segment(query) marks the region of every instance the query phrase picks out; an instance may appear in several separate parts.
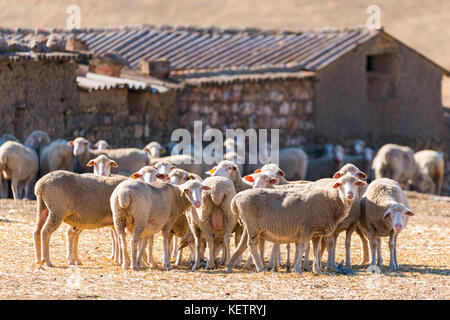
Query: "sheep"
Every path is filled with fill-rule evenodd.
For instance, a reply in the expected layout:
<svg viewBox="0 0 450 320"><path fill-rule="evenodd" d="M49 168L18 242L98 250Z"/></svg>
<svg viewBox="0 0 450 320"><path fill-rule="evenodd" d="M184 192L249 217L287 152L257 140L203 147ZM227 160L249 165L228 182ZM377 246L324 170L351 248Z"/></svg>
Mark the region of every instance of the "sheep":
<svg viewBox="0 0 450 320"><path fill-rule="evenodd" d="M361 199L361 213L360 222L362 226L368 233L371 241L371 248L372 256L371 265L377 265L382 268L383 262L381 251L381 237L389 236L390 263L389 266L391 270L398 270L399 268L397 257L397 239L399 234L406 226L410 216L415 215L409 208L409 202L400 185L396 181L386 178L381 178L375 180L369 184L365 193ZM378 252L378 264L375 258Z"/></svg>
<svg viewBox="0 0 450 320"><path fill-rule="evenodd" d="M303 150L299 148L284 148L279 151L279 166L285 173L285 178L290 180L301 179L299 180L305 179L307 171L308 161L308 156Z"/></svg>
<svg viewBox="0 0 450 320"><path fill-rule="evenodd" d="M39 176L42 176L52 171L58 170L62 170L73 171L74 169L73 157L72 152L72 148L68 145L66 140L58 139L40 149L39 154L39 161L40 165Z"/></svg>
<svg viewBox="0 0 450 320"><path fill-rule="evenodd" d="M202 167L204 167L200 164L195 164L192 156L188 155L180 154L182 155L174 155L165 157L157 158L151 158L149 164L150 165L155 165L159 162L166 162L171 164L186 171L194 174L201 175Z"/></svg>
<svg viewBox="0 0 450 320"><path fill-rule="evenodd" d="M227 265L227 271L231 272L236 261L248 244L258 272L265 271L264 267L256 247L260 237L275 243L296 243L296 252L293 265L296 272L301 273L300 263L301 257L309 241L313 237L314 260L313 269L314 273L321 273L318 261L318 252L320 236L328 237L333 234L337 226L348 214L352 203L358 196L358 187L366 185L364 181L350 175L346 175L336 180L332 179L333 184L315 188L311 187L318 182L312 183L310 188L300 191L285 191L273 189L255 189L242 191L233 198L231 206L233 212L238 215L244 226L244 234L236 250Z"/></svg>
<svg viewBox="0 0 450 320"><path fill-rule="evenodd" d="M433 182L435 186L433 193L440 195L441 191L444 174L444 164L443 153L432 150L422 150L415 153L414 156L415 161L422 170L426 174L430 177ZM416 183L413 179L413 185Z"/></svg>
<svg viewBox="0 0 450 320"><path fill-rule="evenodd" d="M32 132L31 132L29 136L27 138L24 143L24 146L34 149L38 155L39 155L42 148L50 144L51 142L50 138L46 132L40 130L36 130Z"/></svg>
<svg viewBox="0 0 450 320"><path fill-rule="evenodd" d="M357 155L351 155L345 154L342 163L342 165L351 164L355 165L356 167L360 168L360 171L364 172L366 176L369 176L371 171L373 156L373 150L369 148L364 148L361 153Z"/></svg>
<svg viewBox="0 0 450 320"><path fill-rule="evenodd" d="M154 141L152 142L151 142L144 147L144 151L148 152L152 158L156 158L160 157L160 155L166 152L166 148L165 148L155 141Z"/></svg>
<svg viewBox="0 0 450 320"><path fill-rule="evenodd" d="M86 165L90 159L94 158L102 154L115 161L120 164L120 168L112 168L112 172L116 174L119 170L130 173L138 171L141 168L149 164L150 160L147 153L145 151L135 148L108 149L100 150L93 150L89 148L89 141L82 137L78 137L72 141L69 141L68 144L73 147L73 155L78 158L84 172L88 172L88 168Z"/></svg>
<svg viewBox="0 0 450 320"><path fill-rule="evenodd" d="M342 146L338 145L333 148L331 145L327 145L327 149L326 154L318 158L308 160L308 167L306 176L306 180L310 180L314 181L318 179L331 177L337 170L341 167L344 156L344 150Z"/></svg>
<svg viewBox="0 0 450 320"><path fill-rule="evenodd" d="M44 263L49 267L53 266L50 259L49 246L51 236L63 222L73 227L68 229L68 242L70 247L68 251L69 264L81 264L78 255L78 234L83 229L94 229L113 226L113 222L110 204L110 197L114 189L122 182L129 179L127 177L119 176L106 177L94 175L90 173L78 174L62 170L57 170L47 174L37 181L34 191L37 198L37 218L33 234L36 259L36 263Z"/></svg>
<svg viewBox="0 0 450 320"><path fill-rule="evenodd" d="M104 140L98 140L94 146L93 149L99 150L112 149L112 147Z"/></svg>
<svg viewBox="0 0 450 320"><path fill-rule="evenodd" d="M96 175L101 176L110 176L111 174L111 169L112 167L116 167L119 165L115 161L108 158L108 157L104 155L100 155L94 159L92 159L85 165L89 167L94 167L94 171L92 172Z"/></svg>
<svg viewBox="0 0 450 320"><path fill-rule="evenodd" d="M207 172L212 176L222 176L230 179L233 183L235 187L236 192L238 193L244 190L251 189L252 185L246 182L242 179L241 172L239 169L238 165L231 161L227 160L222 160L213 168Z"/></svg>
<svg viewBox="0 0 450 320"><path fill-rule="evenodd" d="M170 183L178 185L192 179L202 182L203 180L201 177L195 174L190 173L182 169L178 168L173 168L170 172L168 176L170 180Z"/></svg>
<svg viewBox="0 0 450 320"><path fill-rule="evenodd" d="M203 185L207 186L211 189L203 193L202 198L202 206L189 212L189 224L195 240L194 264L191 270L196 270L200 264L200 257L199 244L201 237L205 239L208 252L207 270L215 267L214 254L214 238L219 238L223 239L224 249L225 247L224 259L227 263L230 256L230 236L237 222L237 217L231 211L230 207L231 201L236 193L234 186L231 180L227 178L218 176L206 178L203 182Z"/></svg>
<svg viewBox="0 0 450 320"><path fill-rule="evenodd" d="M32 188L35 182L37 175L39 166L38 161L38 155L33 149L26 147L20 143L13 141L6 141L0 148L0 173L0 179L4 178L5 179L11 180L11 187L14 199L22 199L23 195L29 199L32 199Z"/></svg>
<svg viewBox="0 0 450 320"><path fill-rule="evenodd" d="M210 189L197 181L190 180L179 186L163 183L151 185L135 179L131 179L121 183L113 192L110 199L110 204L113 214L113 219L115 228L118 233L121 240L123 259L123 268L128 269L126 238L125 228L133 231L132 240L132 251L131 264L133 269L139 270L142 253L146 246L145 239L161 231L162 231L164 247L163 261L163 265L168 271L172 268L170 264L169 255L169 236L174 224L179 216L191 206L200 207L202 202L201 191ZM139 254L137 251L137 246L139 242L141 244ZM152 267L157 264L152 260Z"/></svg>
<svg viewBox="0 0 450 320"><path fill-rule="evenodd" d="M146 183L150 184L155 182L159 179L164 181L168 179L168 175L163 173L160 173L157 169L152 166L145 166L139 170L131 175L132 180L133 179L138 179Z"/></svg>
<svg viewBox="0 0 450 320"><path fill-rule="evenodd" d="M6 180L0 178L0 198L8 198L8 184ZM4 144L7 141L12 141L19 142L19 141L16 137L11 134L3 134L0 139L0 146ZM0 172L0 176L1 175L4 173Z"/></svg>

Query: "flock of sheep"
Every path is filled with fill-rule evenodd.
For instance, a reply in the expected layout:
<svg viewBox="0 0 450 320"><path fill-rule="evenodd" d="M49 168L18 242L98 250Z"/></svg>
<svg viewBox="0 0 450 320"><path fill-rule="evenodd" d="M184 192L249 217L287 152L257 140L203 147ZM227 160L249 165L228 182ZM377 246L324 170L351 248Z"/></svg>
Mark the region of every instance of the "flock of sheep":
<svg viewBox="0 0 450 320"><path fill-rule="evenodd" d="M187 246L190 250L189 263L193 270L200 268L202 261L206 259L206 268L211 269L218 265L226 265L229 272L241 262L243 252L248 247L250 254L244 267L251 268L254 263L257 271L265 271L264 251L265 241L275 243L267 267L275 271L282 265L280 244L286 244L286 270L298 272L309 269L309 254L311 242L313 255L312 271L321 274L321 257L328 250L327 271L335 271L336 240L340 233L345 231L346 268L351 269L351 236L355 230L361 240L363 256L361 263L382 266L381 237L389 237L390 269L398 270L396 245L398 236L412 215L404 189L414 188L419 191L440 193L445 165L441 153L426 149L416 153L408 147L391 144L383 146L372 160L373 152L359 139L348 153L340 146L326 145L305 150L298 148L285 148L280 150L280 164L242 165L235 151L224 153L222 162L211 165L192 163L192 155L176 155L161 157L165 150L158 142L151 142L143 149L132 148L112 149L103 139L92 146L86 138L79 137L71 141L59 139L52 142L44 131L33 131L22 145L12 135L3 135L0 142L1 197L7 197L9 179L14 199L33 198L32 189L37 199L37 212L35 229L33 233L36 262L52 267L49 250L50 237L64 221L67 225L67 260L70 265L81 264L78 254L78 240L82 229L111 228L112 250L111 259L125 268L131 267L136 270L146 266L157 267L152 251L154 236L161 232L164 246L162 262L164 268L171 269L170 256L176 256L176 264L182 264L182 251ZM233 235L236 247L234 254L230 253L230 242ZM127 247L127 234L131 235L131 259ZM291 264L290 243L295 244L295 253ZM234 141L227 140L224 144L234 146Z"/></svg>

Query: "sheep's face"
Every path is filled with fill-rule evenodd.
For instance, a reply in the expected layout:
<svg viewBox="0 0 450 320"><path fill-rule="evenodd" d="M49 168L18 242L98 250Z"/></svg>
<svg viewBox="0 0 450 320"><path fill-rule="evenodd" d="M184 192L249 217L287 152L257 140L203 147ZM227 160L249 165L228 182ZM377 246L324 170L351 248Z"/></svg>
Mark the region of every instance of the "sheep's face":
<svg viewBox="0 0 450 320"><path fill-rule="evenodd" d="M344 203L351 203L358 198L358 188L367 185L366 182L357 178L352 175L347 174L339 178L333 186L333 188L338 190L340 198L342 199Z"/></svg>
<svg viewBox="0 0 450 320"><path fill-rule="evenodd" d="M189 180L196 179L194 175L190 174L190 173L178 168L173 170L169 173L170 183L176 185L180 185L188 181Z"/></svg>
<svg viewBox="0 0 450 320"><path fill-rule="evenodd" d="M164 181L168 179L168 178L167 174L163 174L159 173L157 169L156 169L151 166L146 166L142 168L137 172L133 173L131 176L132 179L138 179L146 183L153 183L159 179Z"/></svg>
<svg viewBox="0 0 450 320"><path fill-rule="evenodd" d="M420 172L413 178L411 183L414 188L418 191L422 193L434 193L435 187L435 185L431 178L426 174L422 172Z"/></svg>
<svg viewBox="0 0 450 320"><path fill-rule="evenodd" d="M270 175L260 172L259 173L255 173L250 175L245 176L244 179L245 180L253 184L253 188L274 188L274 185L278 183L278 179L274 178Z"/></svg>
<svg viewBox="0 0 450 320"><path fill-rule="evenodd" d="M233 182L237 175L241 176L240 175L240 172L238 166L233 162L228 160L224 160L220 162L219 163L219 164L212 169L206 172L206 173L211 175L212 176L222 176L231 179Z"/></svg>
<svg viewBox="0 0 450 320"><path fill-rule="evenodd" d="M342 162L344 157L344 148L342 146L338 145L334 147L334 159L339 162Z"/></svg>
<svg viewBox="0 0 450 320"><path fill-rule="evenodd" d="M261 172L270 176L273 178L278 179L278 180L285 176L285 172L275 164L267 164L262 167L262 168L255 171L255 173L257 173Z"/></svg>
<svg viewBox="0 0 450 320"><path fill-rule="evenodd" d="M361 171L354 165L350 163L345 165L340 169L340 170L333 175L334 180L335 179L338 179L343 176L347 174L349 174L361 179L365 179L367 178L366 174Z"/></svg>
<svg viewBox="0 0 450 320"><path fill-rule="evenodd" d="M393 230L397 233L401 232L405 227L409 217L414 215L415 214L403 205L401 204L393 204L384 214L384 219L388 220L389 219L390 219L390 223Z"/></svg>
<svg viewBox="0 0 450 320"><path fill-rule="evenodd" d="M104 155L101 155L96 158L92 160L90 160L87 164L87 166L93 166L94 168L94 174L100 176L110 176L111 172L111 167L116 167L118 166L116 162L110 159Z"/></svg>
<svg viewBox="0 0 450 320"><path fill-rule="evenodd" d="M74 156L78 156L84 153L88 150L89 146L89 141L84 138L80 137L79 137L70 142L69 140L68 145L72 147L73 147L73 154Z"/></svg>
<svg viewBox="0 0 450 320"><path fill-rule="evenodd" d="M169 175L172 170L176 168L177 167L168 162L164 161L161 161L159 162L152 167L159 171L159 173Z"/></svg>
<svg viewBox="0 0 450 320"><path fill-rule="evenodd" d="M151 157L160 157L165 151L166 153L166 149L163 147L157 142L152 142L148 144L147 145L143 150L149 153Z"/></svg>
<svg viewBox="0 0 450 320"><path fill-rule="evenodd" d="M98 150L102 150L111 149L111 146L104 140L99 140L94 146L94 148Z"/></svg>
<svg viewBox="0 0 450 320"><path fill-rule="evenodd" d="M363 153L363 150L365 146L365 142L361 140L356 140L354 144L353 151L354 149L355 154L359 154Z"/></svg>
<svg viewBox="0 0 450 320"><path fill-rule="evenodd" d="M194 180L189 180L183 184L179 186L179 187L181 191L181 195L185 197L191 202L192 206L196 208L200 208L202 204L202 195L201 197L202 190L210 190L210 187L206 186L199 182Z"/></svg>

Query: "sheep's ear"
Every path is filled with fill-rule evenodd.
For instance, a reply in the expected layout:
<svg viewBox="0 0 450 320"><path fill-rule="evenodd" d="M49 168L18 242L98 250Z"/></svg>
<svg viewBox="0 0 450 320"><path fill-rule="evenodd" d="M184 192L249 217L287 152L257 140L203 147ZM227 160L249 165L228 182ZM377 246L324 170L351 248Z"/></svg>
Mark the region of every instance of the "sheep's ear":
<svg viewBox="0 0 450 320"><path fill-rule="evenodd" d="M168 169L171 171L176 168L176 166L172 166Z"/></svg>
<svg viewBox="0 0 450 320"><path fill-rule="evenodd" d="M157 169L155 165L151 166L155 169Z"/></svg>
<svg viewBox="0 0 450 320"><path fill-rule="evenodd" d="M208 186L204 185L202 186L202 190L210 190L212 189Z"/></svg>
<svg viewBox="0 0 450 320"><path fill-rule="evenodd" d="M118 165L115 161L111 161L111 166L114 167L118 167Z"/></svg>
<svg viewBox="0 0 450 320"><path fill-rule="evenodd" d="M360 171L359 170L358 175L357 173L358 178L363 179L367 179L367 178L366 174Z"/></svg>
<svg viewBox="0 0 450 320"><path fill-rule="evenodd" d="M245 180L249 182L254 182L254 179L252 175L248 175L244 177Z"/></svg>
<svg viewBox="0 0 450 320"><path fill-rule="evenodd" d="M132 179L137 179L142 176L141 174L136 172L137 173L133 173L131 176Z"/></svg>
<svg viewBox="0 0 450 320"><path fill-rule="evenodd" d="M278 171L278 175L282 176L283 178L285 176L285 172L281 169Z"/></svg>
<svg viewBox="0 0 450 320"><path fill-rule="evenodd" d="M214 167L208 171L204 172L209 175L213 175L215 172L217 168L215 167Z"/></svg>
<svg viewBox="0 0 450 320"><path fill-rule="evenodd" d="M273 184L277 184L278 183L278 179L275 178L271 178L273 179L270 179L269 183Z"/></svg>
<svg viewBox="0 0 450 320"><path fill-rule="evenodd" d="M235 165L233 165L232 168L233 171L237 171L237 166Z"/></svg>
<svg viewBox="0 0 450 320"><path fill-rule="evenodd" d="M68 141L67 144L68 145L71 147L74 147L74 145L73 141Z"/></svg>
<svg viewBox="0 0 450 320"><path fill-rule="evenodd" d="M149 149L146 147L145 146L143 150L146 152L149 152Z"/></svg>
<svg viewBox="0 0 450 320"><path fill-rule="evenodd" d="M408 211L404 213L409 216L414 216L415 215L412 211Z"/></svg>
<svg viewBox="0 0 450 320"><path fill-rule="evenodd" d="M86 165L87 166L94 166L95 164L94 160L89 161Z"/></svg>
<svg viewBox="0 0 450 320"><path fill-rule="evenodd" d="M259 173L263 170L260 169L258 169L253 172L255 173Z"/></svg>
<svg viewBox="0 0 450 320"><path fill-rule="evenodd" d="M333 187L335 189L339 187L340 185L340 183L338 182L334 184Z"/></svg>
<svg viewBox="0 0 450 320"><path fill-rule="evenodd" d="M391 216L391 212L392 211L388 210L384 213L384 219L385 219L390 216Z"/></svg>
<svg viewBox="0 0 450 320"><path fill-rule="evenodd" d="M165 148L164 148L160 149L159 150L160 155L161 154L167 151L165 151Z"/></svg>
<svg viewBox="0 0 450 320"><path fill-rule="evenodd" d="M341 177L342 176L340 172L336 172L333 176L333 179L337 179Z"/></svg>
<svg viewBox="0 0 450 320"><path fill-rule="evenodd" d="M159 173L157 174L156 175L156 176L158 179L165 180L169 177L168 176L167 174L163 174Z"/></svg>
<svg viewBox="0 0 450 320"><path fill-rule="evenodd" d="M367 184L368 183L362 180L358 180L360 181L357 181L357 185L360 186L366 186Z"/></svg>

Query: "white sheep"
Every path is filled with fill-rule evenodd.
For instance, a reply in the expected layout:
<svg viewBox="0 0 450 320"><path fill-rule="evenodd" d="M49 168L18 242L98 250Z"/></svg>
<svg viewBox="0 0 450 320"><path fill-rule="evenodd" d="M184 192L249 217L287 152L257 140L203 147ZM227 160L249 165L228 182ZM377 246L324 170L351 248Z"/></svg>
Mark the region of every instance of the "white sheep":
<svg viewBox="0 0 450 320"><path fill-rule="evenodd" d="M62 170L73 171L74 167L72 149L67 143L69 143L63 139L58 139L47 145L40 148L39 156L40 170L39 174L42 176L52 171L58 170Z"/></svg>
<svg viewBox="0 0 450 320"><path fill-rule="evenodd" d="M131 263L133 269L139 270L142 253L146 246L146 239L162 230L164 248L163 261L164 268L170 270L171 268L169 257L169 240L170 232L179 216L191 206L200 207L202 202L201 191L210 189L206 186L203 186L199 181L190 180L181 186L176 186L166 183L162 183L151 185L135 179L131 179L123 182L115 189L111 196L110 203L113 214L114 226L119 235L121 242L123 254L123 268L128 269L126 238L125 228L129 229L132 233L132 252ZM140 243L139 254L137 251L138 247L138 243ZM156 264L153 260L152 267Z"/></svg>
<svg viewBox="0 0 450 320"><path fill-rule="evenodd" d="M318 250L321 236L327 237L333 234L337 226L349 213L351 204L358 195L358 187L367 183L350 175L346 175L336 180L332 179L333 185L320 188L313 188L314 182L309 187L301 191L285 191L273 189L258 189L246 190L237 194L232 201L232 211L238 215L244 226L244 234L236 250L227 265L227 270L230 271L245 248L249 246L251 254L256 265L257 271L265 271L264 266L258 251L257 246L260 237L275 243L296 243L296 252L293 265L296 272L301 273L300 263L302 255L311 238L313 237L314 260L313 269L314 273L320 273Z"/></svg>
<svg viewBox="0 0 450 320"><path fill-rule="evenodd" d="M389 236L390 264L390 270L399 270L397 258L397 239L399 234L406 226L410 216L415 215L409 208L409 202L401 187L396 181L385 178L381 178L375 180L369 184L366 191L361 199L361 214L360 223L370 236L372 257L371 265L377 265L382 268L383 262L381 251L381 237ZM375 258L378 252L378 264Z"/></svg>
<svg viewBox="0 0 450 320"><path fill-rule="evenodd" d="M300 148L296 148L292 147L290 148L284 148L279 150L279 167L283 170L285 174L285 178L289 180L301 180L306 178L307 169L308 165L308 155Z"/></svg>
<svg viewBox="0 0 450 320"><path fill-rule="evenodd" d="M152 158L157 158L161 156L161 154L165 153L166 152L166 148L165 148L159 143L155 141L154 141L152 142L151 142L144 147L144 151L148 152Z"/></svg>
<svg viewBox="0 0 450 320"><path fill-rule="evenodd" d="M344 158L344 150L342 146L338 145L333 148L331 145L327 145L326 152L324 155L318 158L308 159L308 167L306 176L306 180L314 181L323 178L328 178L332 176L341 166Z"/></svg>
<svg viewBox="0 0 450 320"><path fill-rule="evenodd" d="M433 193L440 195L441 191L444 174L444 162L443 153L432 150L422 150L415 153L414 156L415 161L425 174L433 181L435 188ZM413 178L413 185L417 183Z"/></svg>
<svg viewBox="0 0 450 320"><path fill-rule="evenodd" d="M93 149L102 150L108 149L112 149L112 148L108 143L107 141L103 140L98 140L95 144L93 148Z"/></svg>
<svg viewBox="0 0 450 320"><path fill-rule="evenodd" d="M37 153L31 148L26 147L20 143L13 141L6 141L0 148L0 174L0 179L4 178L5 179L11 180L11 187L14 199L22 199L23 195L29 199L32 199L32 189L37 176L39 166Z"/></svg>
<svg viewBox="0 0 450 320"><path fill-rule="evenodd" d="M191 269L196 270L200 264L200 249L199 245L201 238L205 239L208 252L207 270L215 267L214 242L214 238L218 238L223 241L225 250L224 261L227 262L230 256L230 237L237 222L237 217L231 211L231 201L236 193L233 183L230 179L218 176L206 178L202 184L209 187L208 191L203 192L202 199L202 206L187 213L191 216L188 219L195 241L194 265Z"/></svg>
<svg viewBox="0 0 450 320"><path fill-rule="evenodd" d="M119 183L128 179L127 177L119 176L108 177L98 176L89 173L79 174L61 170L48 173L37 181L34 192L37 198L37 216L35 228L33 233L36 258L37 263L45 262L47 266L52 267L49 251L49 245L51 236L64 221L71 226L68 231L68 243L71 243L71 248L68 248L69 264L81 264L78 255L78 236L82 229L94 229L106 227L111 227L113 223L110 205L110 197L113 191Z"/></svg>

